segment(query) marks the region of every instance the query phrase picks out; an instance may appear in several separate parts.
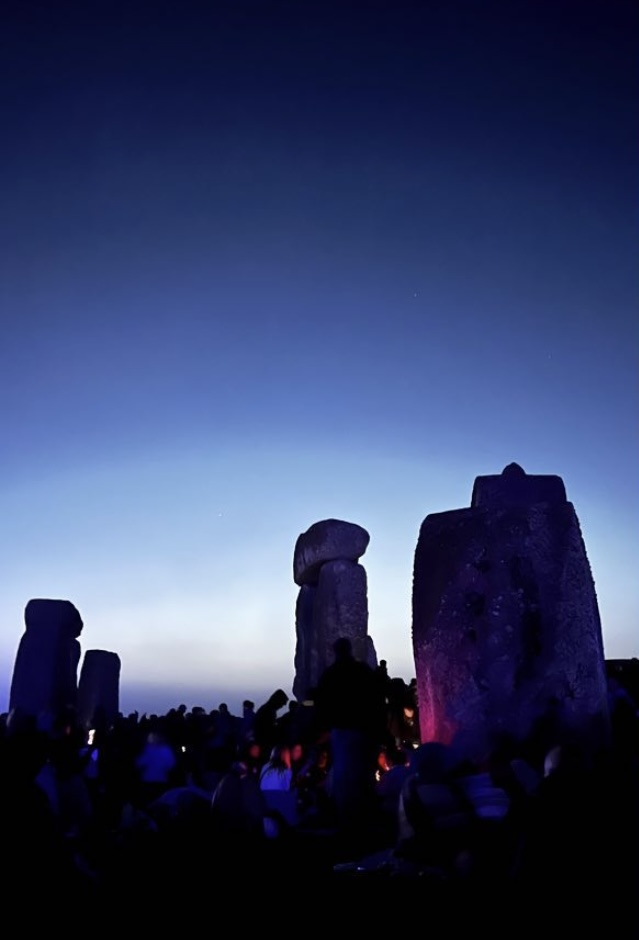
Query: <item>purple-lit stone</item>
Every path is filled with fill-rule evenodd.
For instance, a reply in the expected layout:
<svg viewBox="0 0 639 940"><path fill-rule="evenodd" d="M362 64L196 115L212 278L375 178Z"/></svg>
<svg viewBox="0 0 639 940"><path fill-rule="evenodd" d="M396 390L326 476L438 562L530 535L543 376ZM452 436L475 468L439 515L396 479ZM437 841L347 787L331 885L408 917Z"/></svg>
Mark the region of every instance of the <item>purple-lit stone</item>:
<svg viewBox="0 0 639 940"><path fill-rule="evenodd" d="M348 637L351 641L355 657L374 666L378 663L373 642L368 635L368 607L366 570L357 563L368 546L370 535L361 526L340 520L330 519L316 523L298 537L295 547L293 565L295 582L300 586L296 607L296 636L294 694L298 700L303 699L311 689L315 687L323 671L334 660L333 643L340 637Z"/></svg>
<svg viewBox="0 0 639 940"><path fill-rule="evenodd" d="M564 486L559 477L526 478L522 471L512 475L519 480L500 504L498 489L483 483L504 478L480 478L475 483L474 507L430 515L421 526L414 562L412 637L418 690L422 741L455 741L473 758L483 758L499 734L506 732L520 742L529 737L541 718L554 722L557 735L571 734L593 749L606 742L608 727L605 670L601 628L596 595L580 527L573 505L559 498Z"/></svg>

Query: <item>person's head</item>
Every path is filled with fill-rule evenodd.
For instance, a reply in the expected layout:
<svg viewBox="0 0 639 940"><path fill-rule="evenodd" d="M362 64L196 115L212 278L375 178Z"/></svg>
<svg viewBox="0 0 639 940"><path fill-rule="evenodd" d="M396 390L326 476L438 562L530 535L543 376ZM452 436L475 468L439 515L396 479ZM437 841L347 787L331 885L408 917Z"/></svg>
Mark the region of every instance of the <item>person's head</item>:
<svg viewBox="0 0 639 940"><path fill-rule="evenodd" d="M283 689L278 689L274 692L273 692L269 700L271 706L278 710L283 707L288 703L289 699L288 695Z"/></svg>
<svg viewBox="0 0 639 940"><path fill-rule="evenodd" d="M271 750L269 758L269 763L274 767L278 769L289 769L291 765L291 755L290 748L285 745L276 745Z"/></svg>
<svg viewBox="0 0 639 940"><path fill-rule="evenodd" d="M237 761L243 763L253 771L262 765L263 761L262 750L259 744L255 741L250 741L240 748L237 755Z"/></svg>
<svg viewBox="0 0 639 940"><path fill-rule="evenodd" d="M290 758L292 763L298 763L302 760L304 756L304 752L302 744L297 742L290 746Z"/></svg>

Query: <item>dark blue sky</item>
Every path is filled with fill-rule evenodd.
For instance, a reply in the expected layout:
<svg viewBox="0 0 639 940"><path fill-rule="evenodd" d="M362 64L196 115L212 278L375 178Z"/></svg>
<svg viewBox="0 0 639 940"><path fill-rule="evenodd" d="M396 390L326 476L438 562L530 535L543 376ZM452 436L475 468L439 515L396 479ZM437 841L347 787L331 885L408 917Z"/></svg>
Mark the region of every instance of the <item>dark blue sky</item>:
<svg viewBox="0 0 639 940"><path fill-rule="evenodd" d="M296 535L317 519L340 514L369 528L371 634L397 674L412 672L409 611L412 557L420 522L430 511L467 505L474 477L517 459L529 471L561 474L581 519L600 599L605 641L611 655L636 655L638 518L637 357L638 22L636 4L619 2L329 2L3 3L0 34L2 146L0 150L0 398L3 604L2 670L9 675L24 605L31 595L69 596L85 616L84 645L117 648L124 658L123 683L167 703L168 688L270 691L276 683L290 689L294 641L291 557Z"/></svg>

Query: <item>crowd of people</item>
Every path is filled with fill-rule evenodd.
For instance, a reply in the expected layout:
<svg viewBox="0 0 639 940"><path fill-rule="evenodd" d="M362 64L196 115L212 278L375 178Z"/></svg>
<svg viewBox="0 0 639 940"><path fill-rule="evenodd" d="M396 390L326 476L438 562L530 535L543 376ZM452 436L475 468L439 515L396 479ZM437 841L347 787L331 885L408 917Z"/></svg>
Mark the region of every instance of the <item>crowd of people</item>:
<svg viewBox="0 0 639 940"><path fill-rule="evenodd" d="M278 689L259 708L246 699L241 715L232 715L224 702L211 711L181 705L164 715L121 715L110 724L97 718L93 729L79 727L72 708L47 723L16 713L2 716L0 727L3 850L10 863L4 889L40 896L60 887L102 902L139 898L142 876L164 900L224 886L302 879L305 884L348 884L351 891L364 882L418 884L421 890L480 887L486 896L507 890L545 899L573 885L583 896L604 891L621 900L639 886L639 703L611 682L612 743L605 752L590 754L548 727L525 743L500 739L482 761L471 764L451 745L421 741L416 683L388 677L384 660L375 671L354 659L348 641L336 642L334 661L302 704Z"/></svg>

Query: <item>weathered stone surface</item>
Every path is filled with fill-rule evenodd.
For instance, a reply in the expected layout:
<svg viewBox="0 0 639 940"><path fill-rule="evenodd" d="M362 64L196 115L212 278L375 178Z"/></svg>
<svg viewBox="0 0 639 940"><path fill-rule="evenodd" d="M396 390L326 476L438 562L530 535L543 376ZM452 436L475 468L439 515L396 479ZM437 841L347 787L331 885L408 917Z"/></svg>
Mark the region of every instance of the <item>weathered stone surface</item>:
<svg viewBox="0 0 639 940"><path fill-rule="evenodd" d="M21 638L15 662L10 694L10 709L16 709L25 714L36 716L55 715L65 708L77 706L77 670L81 654L80 645L76 638L80 635L83 626L81 616L73 604L66 600L34 599L27 604L25 611L26 632Z"/></svg>
<svg viewBox="0 0 639 940"><path fill-rule="evenodd" d="M378 662L377 656L372 636L368 635L351 637L352 649L354 658L360 661L365 662L374 669L377 668Z"/></svg>
<svg viewBox="0 0 639 940"><path fill-rule="evenodd" d="M113 652L101 650L87 650L84 657L78 687L78 720L87 729L102 725L110 726L119 714L119 689L121 665L119 656Z"/></svg>
<svg viewBox="0 0 639 940"><path fill-rule="evenodd" d="M342 560L356 562L365 552L370 540L369 533L359 525L345 521L333 519L327 519L316 523L298 537L294 550L293 569L295 583L299 585L317 583L322 565L327 562Z"/></svg>
<svg viewBox="0 0 639 940"><path fill-rule="evenodd" d="M494 509L503 509L511 507L526 506L544 502L559 505L567 503L565 487L561 477L554 475L528 475L517 463L511 463L498 475L480 476L476 478L473 489L471 503L471 508Z"/></svg>
<svg viewBox="0 0 639 940"><path fill-rule="evenodd" d="M322 671L333 662L333 643L340 637L347 637L351 640L355 658L364 658L373 667L378 665L372 641L368 634L368 613L367 578L365 569L355 562L342 560L327 563L321 567L314 605L314 630L318 652L318 678Z"/></svg>
<svg viewBox="0 0 639 940"><path fill-rule="evenodd" d="M316 682L319 674L318 653L314 630L314 604L317 587L310 585L303 585L299 591L296 603L296 642L294 666L295 672L293 687L293 694L298 701L304 701Z"/></svg>
<svg viewBox="0 0 639 940"><path fill-rule="evenodd" d="M316 685L323 670L334 661L333 644L336 639L343 636L350 637L355 657L375 667L378 662L372 638L367 634L368 624L367 579L365 568L353 561L333 561L322 566L317 586L303 585L299 592L296 607L296 638L294 694L298 700L303 700Z"/></svg>
<svg viewBox="0 0 639 940"><path fill-rule="evenodd" d="M455 739L472 758L483 757L498 735L505 732L520 741L528 738L542 719L555 724L557 733L576 735L593 747L603 743L608 732L605 671L601 627L594 585L576 513L571 503L547 499L542 502L498 508L470 508L428 516L421 526L414 563L412 636L416 670L422 740L448 743Z"/></svg>
<svg viewBox="0 0 639 940"><path fill-rule="evenodd" d="M333 662L333 642L343 635L351 640L355 657L376 667L377 659L372 639L368 635L368 611L366 570L357 563L368 547L370 536L361 526L341 520L327 519L316 523L298 537L294 550L293 567L294 580L300 587L296 605L296 636L294 694L298 700L303 699L316 685L324 669Z"/></svg>

